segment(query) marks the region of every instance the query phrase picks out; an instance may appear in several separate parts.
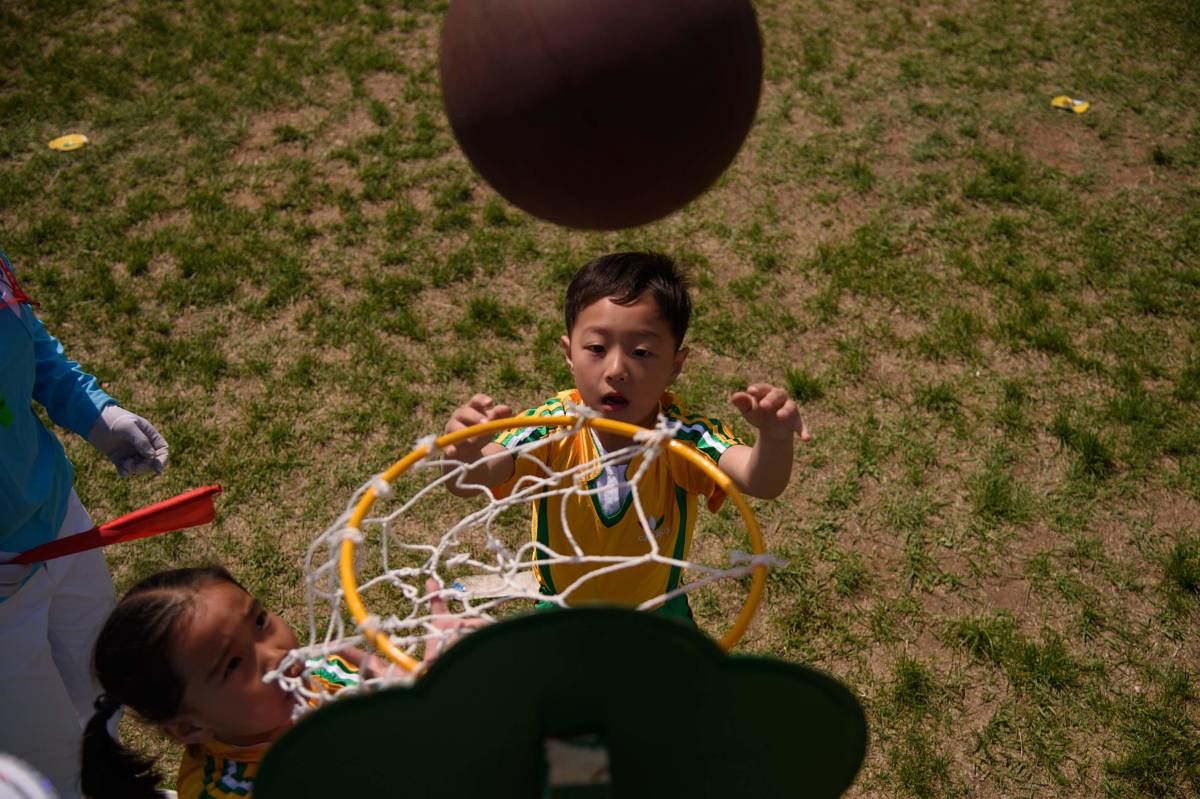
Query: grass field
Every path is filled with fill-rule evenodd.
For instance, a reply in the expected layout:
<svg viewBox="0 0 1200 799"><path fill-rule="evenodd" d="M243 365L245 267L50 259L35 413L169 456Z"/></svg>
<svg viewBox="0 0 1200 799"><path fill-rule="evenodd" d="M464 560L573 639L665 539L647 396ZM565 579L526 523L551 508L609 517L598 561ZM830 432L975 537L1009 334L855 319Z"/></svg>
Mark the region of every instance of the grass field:
<svg viewBox="0 0 1200 799"><path fill-rule="evenodd" d="M456 147L440 108L435 49L444 2L417 0L110 2L42 0L0 6L0 240L50 329L127 406L153 420L171 443L171 466L160 479L124 481L79 439L66 440L82 498L99 520L202 483L225 486L215 525L109 551L119 588L158 568L218 559L293 622L302 619L301 555L363 480L390 464L476 390L524 407L569 384L557 347L562 289L575 268L596 254L627 247L661 249L691 263L698 282L690 357L679 388L693 403L749 432L726 399L731 390L758 379L786 385L802 403L816 438L797 450L794 482L780 499L755 505L782 566L745 648L816 665L845 681L863 699L871 724L871 750L852 797L1198 797L1200 788L1200 5L1169 0L869 2L862 0L764 0L757 4L765 42L765 85L757 121L734 166L709 194L654 226L602 235L557 230L508 206L476 177ZM46 149L46 141L72 130L88 134L91 146L67 154ZM1058 93L1091 101L1082 116L1051 108Z"/></svg>

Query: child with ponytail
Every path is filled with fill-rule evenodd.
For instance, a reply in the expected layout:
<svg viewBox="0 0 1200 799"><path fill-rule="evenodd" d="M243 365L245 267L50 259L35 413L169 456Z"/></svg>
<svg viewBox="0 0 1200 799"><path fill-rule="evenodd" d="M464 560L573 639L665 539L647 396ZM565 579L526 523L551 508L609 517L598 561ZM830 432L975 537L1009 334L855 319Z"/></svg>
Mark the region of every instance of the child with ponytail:
<svg viewBox="0 0 1200 799"><path fill-rule="evenodd" d="M126 593L105 623L94 648L93 667L104 694L96 701L96 712L85 730L82 753L82 790L90 799L152 799L161 795L153 761L124 747L109 732L110 721L119 708L128 709L142 722L153 726L186 747L176 783L179 799L236 797L250 799L259 764L270 744L292 725L296 700L275 683L262 680L299 643L287 624L252 597L228 572L218 566L169 570L144 579ZM359 682L360 669L369 676L387 668L380 660L354 649L327 656L313 676L328 691ZM433 613L445 613L444 603L433 600Z"/></svg>

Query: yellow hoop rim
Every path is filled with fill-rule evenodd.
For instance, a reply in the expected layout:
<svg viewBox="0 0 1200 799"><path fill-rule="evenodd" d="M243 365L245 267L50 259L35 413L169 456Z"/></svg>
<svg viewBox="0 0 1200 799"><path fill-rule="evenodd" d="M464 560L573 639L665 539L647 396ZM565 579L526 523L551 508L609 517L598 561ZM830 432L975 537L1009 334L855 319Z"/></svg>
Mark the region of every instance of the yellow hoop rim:
<svg viewBox="0 0 1200 799"><path fill-rule="evenodd" d="M521 416L489 421L440 436L434 441L432 451L439 451L465 440L521 427L589 427L631 438L648 430L631 424L603 418L581 419L570 414L544 417ZM359 593L354 568L356 540L362 536L361 524L378 497L374 485L367 488L352 512L346 528L358 532L360 536L345 536L341 542L338 568L340 581L346 603L355 622L361 626L370 615ZM730 478L697 450L677 440L669 440L667 446L702 470L717 483L738 510L749 535L753 555L762 555L765 551L760 527L742 492ZM730 627L717 642L724 651L730 651L743 636L759 607L765 588L767 565L759 563L752 567L751 584L744 604ZM413 672L421 668L421 662L396 647L382 630L366 631L366 636L380 653L405 670ZM378 478L390 484L431 452L431 447L419 445L395 463Z"/></svg>

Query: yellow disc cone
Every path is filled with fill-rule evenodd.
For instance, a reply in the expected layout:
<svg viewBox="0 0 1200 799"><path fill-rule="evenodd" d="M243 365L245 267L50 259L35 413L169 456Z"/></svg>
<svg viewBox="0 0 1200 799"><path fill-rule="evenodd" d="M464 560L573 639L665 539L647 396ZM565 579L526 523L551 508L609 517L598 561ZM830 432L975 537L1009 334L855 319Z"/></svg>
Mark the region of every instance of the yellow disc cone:
<svg viewBox="0 0 1200 799"><path fill-rule="evenodd" d="M66 151L74 150L82 147L90 141L84 134L67 134L54 139L48 143L48 147L55 150Z"/></svg>
<svg viewBox="0 0 1200 799"><path fill-rule="evenodd" d="M1063 110L1070 110L1077 114L1081 114L1087 111L1091 104L1085 100L1070 97L1066 95L1060 95L1051 99L1050 103L1054 107Z"/></svg>

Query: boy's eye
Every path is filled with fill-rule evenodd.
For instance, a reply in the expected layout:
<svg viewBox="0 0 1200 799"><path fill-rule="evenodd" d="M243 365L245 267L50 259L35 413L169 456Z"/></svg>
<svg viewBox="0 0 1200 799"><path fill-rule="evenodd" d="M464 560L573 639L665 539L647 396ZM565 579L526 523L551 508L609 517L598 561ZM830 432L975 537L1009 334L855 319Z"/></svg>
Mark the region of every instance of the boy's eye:
<svg viewBox="0 0 1200 799"><path fill-rule="evenodd" d="M268 613L262 609L256 618L256 626L261 629L266 627L269 621Z"/></svg>
<svg viewBox="0 0 1200 799"><path fill-rule="evenodd" d="M242 657L233 657L227 664L225 673L226 677L236 671L242 661Z"/></svg>
<svg viewBox="0 0 1200 799"><path fill-rule="evenodd" d="M648 357L651 353L648 349L642 348L635 348L633 352L634 356L639 358L643 358Z"/></svg>
<svg viewBox="0 0 1200 799"><path fill-rule="evenodd" d="M603 354L604 350L603 345L597 344L591 344L589 345L585 345L584 349L589 352L595 354Z"/></svg>

